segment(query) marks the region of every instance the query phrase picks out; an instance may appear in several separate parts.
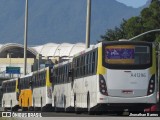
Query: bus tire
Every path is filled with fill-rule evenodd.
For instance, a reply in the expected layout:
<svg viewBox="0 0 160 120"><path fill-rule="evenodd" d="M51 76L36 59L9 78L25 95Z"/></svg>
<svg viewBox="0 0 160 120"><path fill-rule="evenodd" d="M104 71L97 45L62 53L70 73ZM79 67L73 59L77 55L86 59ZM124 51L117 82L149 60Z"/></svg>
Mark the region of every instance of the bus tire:
<svg viewBox="0 0 160 120"><path fill-rule="evenodd" d="M18 106L15 106L13 110L14 111L18 111Z"/></svg>
<svg viewBox="0 0 160 120"><path fill-rule="evenodd" d="M56 102L56 95L54 98L54 111L57 112L59 111L57 111Z"/></svg>
<svg viewBox="0 0 160 120"><path fill-rule="evenodd" d="M28 100L28 111L30 111L29 101L29 97Z"/></svg>
<svg viewBox="0 0 160 120"><path fill-rule="evenodd" d="M34 107L30 106L29 102L30 103L28 98L28 111L33 111L33 108Z"/></svg>
<svg viewBox="0 0 160 120"><path fill-rule="evenodd" d="M135 108L130 108L129 111L131 113L141 113L139 112L143 113L144 112L144 108L139 107L141 108L137 107Z"/></svg>
<svg viewBox="0 0 160 120"><path fill-rule="evenodd" d="M33 97L33 111L36 111L37 110L35 106L35 99Z"/></svg>
<svg viewBox="0 0 160 120"><path fill-rule="evenodd" d="M88 92L87 99L87 110L89 115L93 115L94 113L91 108L90 105L90 96Z"/></svg>
<svg viewBox="0 0 160 120"><path fill-rule="evenodd" d="M78 109L76 99L76 94L74 97L74 106L75 112L76 114L80 114L80 110Z"/></svg>
<svg viewBox="0 0 160 120"><path fill-rule="evenodd" d="M6 107L4 107L4 111L8 111Z"/></svg>
<svg viewBox="0 0 160 120"><path fill-rule="evenodd" d="M11 112L13 111L12 103L12 99L10 102Z"/></svg>
<svg viewBox="0 0 160 120"><path fill-rule="evenodd" d="M64 112L67 112L66 103L66 97L64 95Z"/></svg>
<svg viewBox="0 0 160 120"><path fill-rule="evenodd" d="M21 110L24 111L24 109L22 105L22 98L21 100Z"/></svg>
<svg viewBox="0 0 160 120"><path fill-rule="evenodd" d="M43 112L43 105L42 96L41 98L41 110L40 108L41 112Z"/></svg>

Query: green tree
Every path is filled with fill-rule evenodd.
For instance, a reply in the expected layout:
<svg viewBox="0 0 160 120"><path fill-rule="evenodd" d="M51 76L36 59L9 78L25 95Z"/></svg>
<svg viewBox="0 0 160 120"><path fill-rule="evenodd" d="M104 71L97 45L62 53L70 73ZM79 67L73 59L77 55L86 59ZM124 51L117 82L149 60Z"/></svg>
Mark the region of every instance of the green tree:
<svg viewBox="0 0 160 120"><path fill-rule="evenodd" d="M111 41L118 40L122 38L126 38L126 34L124 32L124 25L126 22L127 21L123 20L123 24L122 22L119 28L117 27L116 27L113 29L108 29L108 30L105 35L103 35L100 37L104 40Z"/></svg>
<svg viewBox="0 0 160 120"><path fill-rule="evenodd" d="M126 21L127 20L123 20L119 28L117 27L114 28L116 29L109 29L106 33L106 34L101 36L103 40L105 40L109 41L121 39L123 38L128 39L140 34L147 31L160 28L160 0L152 0L150 6L148 8L144 8L141 12L140 16L134 17L132 17ZM145 35L137 39L147 41L152 41L157 40L155 41L160 41L160 33L151 33L146 35Z"/></svg>
<svg viewBox="0 0 160 120"><path fill-rule="evenodd" d="M127 38L127 39L135 36L141 32L143 32L142 21L141 17L133 17L131 18L125 23L124 28L124 33L126 34Z"/></svg>

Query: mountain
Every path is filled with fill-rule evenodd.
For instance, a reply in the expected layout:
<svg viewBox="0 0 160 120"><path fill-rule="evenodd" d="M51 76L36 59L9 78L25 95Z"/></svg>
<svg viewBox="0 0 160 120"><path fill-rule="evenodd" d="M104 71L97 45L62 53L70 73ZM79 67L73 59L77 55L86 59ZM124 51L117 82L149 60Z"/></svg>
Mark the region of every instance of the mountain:
<svg viewBox="0 0 160 120"><path fill-rule="evenodd" d="M28 45L35 45L44 44L50 42L58 43L67 42L72 43L81 42L85 42L86 8L86 0L28 0L29 4L28 19ZM114 0L92 0L91 35L91 43L95 43L100 39L100 35L103 35L107 29L113 28L121 23L122 19L127 19L133 16L139 15L143 7L139 8L135 8L129 7L125 5ZM19 43L23 44L24 28L25 0L1 0L0 3L0 44L8 43L12 42Z"/></svg>

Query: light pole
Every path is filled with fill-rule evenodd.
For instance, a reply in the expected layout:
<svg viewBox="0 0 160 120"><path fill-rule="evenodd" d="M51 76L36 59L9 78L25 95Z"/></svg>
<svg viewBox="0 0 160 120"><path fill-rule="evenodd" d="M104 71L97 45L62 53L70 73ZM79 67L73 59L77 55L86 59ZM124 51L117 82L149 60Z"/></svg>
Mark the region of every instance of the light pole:
<svg viewBox="0 0 160 120"><path fill-rule="evenodd" d="M9 53L9 57L10 61L9 65L11 68L11 57L12 53ZM11 79L12 75L10 72L10 77Z"/></svg>
<svg viewBox="0 0 160 120"><path fill-rule="evenodd" d="M28 22L28 0L26 0L25 11L25 24L24 37L24 73L22 74L26 75L26 71L27 61L26 56L27 58L27 36Z"/></svg>
<svg viewBox="0 0 160 120"><path fill-rule="evenodd" d="M91 17L91 0L87 0L87 11L86 24L86 48L89 48L90 44L90 31Z"/></svg>
<svg viewBox="0 0 160 120"><path fill-rule="evenodd" d="M9 66L11 66L11 57L12 53L9 53L9 55L10 61Z"/></svg>
<svg viewBox="0 0 160 120"><path fill-rule="evenodd" d="M59 58L58 63L60 63L60 58L61 60L60 54L60 50L62 50L58 48L59 54Z"/></svg>
<svg viewBox="0 0 160 120"><path fill-rule="evenodd" d="M160 29L153 29L155 30L151 30L138 35L134 37L129 39L128 41L131 41L136 39L140 37L149 33L156 32L160 32Z"/></svg>

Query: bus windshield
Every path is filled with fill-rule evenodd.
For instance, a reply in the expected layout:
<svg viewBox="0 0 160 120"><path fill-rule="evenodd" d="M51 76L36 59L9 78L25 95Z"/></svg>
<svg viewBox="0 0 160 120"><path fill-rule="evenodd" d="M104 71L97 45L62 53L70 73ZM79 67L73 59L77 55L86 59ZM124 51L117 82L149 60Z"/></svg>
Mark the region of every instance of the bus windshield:
<svg viewBox="0 0 160 120"><path fill-rule="evenodd" d="M113 66L111 65L118 65L134 67L136 64L136 66L147 65L151 64L151 50L150 46L144 45L106 45L104 48L104 59L103 59L105 64Z"/></svg>

